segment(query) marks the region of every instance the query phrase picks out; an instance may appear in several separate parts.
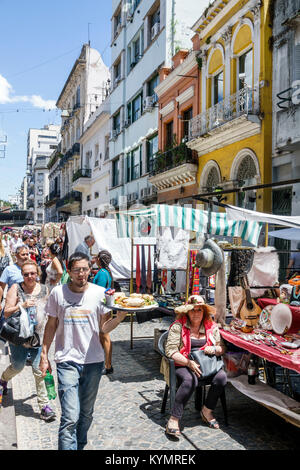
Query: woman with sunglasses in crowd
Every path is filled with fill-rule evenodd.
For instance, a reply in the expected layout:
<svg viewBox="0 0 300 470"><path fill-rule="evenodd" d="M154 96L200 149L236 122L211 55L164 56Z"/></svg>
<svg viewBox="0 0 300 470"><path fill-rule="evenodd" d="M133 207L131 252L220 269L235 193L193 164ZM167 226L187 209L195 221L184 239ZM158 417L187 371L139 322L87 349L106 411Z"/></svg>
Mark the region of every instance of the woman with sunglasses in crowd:
<svg viewBox="0 0 300 470"><path fill-rule="evenodd" d="M27 312L30 324L34 333L34 342L32 342L17 346L10 342L11 363L2 374L0 384L3 388L3 395L7 395L7 382L22 371L26 364L28 354L30 354L32 366L32 371L35 379L38 403L40 410L40 418L46 421L51 421L55 418L55 414L49 405L49 402L45 385L39 366L41 351L40 341L43 335L46 322L45 307L48 292L46 286L39 283L37 280L40 275L40 271L38 265L32 260L28 260L22 265L21 270L23 278L23 282L13 284L7 294L4 310L4 315L6 318L19 311L21 305Z"/></svg>

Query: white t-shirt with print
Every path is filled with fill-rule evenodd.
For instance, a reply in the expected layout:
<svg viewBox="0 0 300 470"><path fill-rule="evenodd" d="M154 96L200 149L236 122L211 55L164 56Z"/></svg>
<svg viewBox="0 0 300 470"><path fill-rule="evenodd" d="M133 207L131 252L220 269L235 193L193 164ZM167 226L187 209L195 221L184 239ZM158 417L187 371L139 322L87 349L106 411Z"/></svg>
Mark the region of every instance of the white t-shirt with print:
<svg viewBox="0 0 300 470"><path fill-rule="evenodd" d="M86 364L100 362L104 361L104 352L99 337L99 328L100 316L111 311L100 302L104 299L104 293L105 289L103 287L88 283L88 289L83 293L75 293L70 290L67 284L58 286L54 288L49 296L46 307L46 313L50 316L58 319L58 326L56 331L55 350L55 362L59 363L67 361L73 361L80 364Z"/></svg>

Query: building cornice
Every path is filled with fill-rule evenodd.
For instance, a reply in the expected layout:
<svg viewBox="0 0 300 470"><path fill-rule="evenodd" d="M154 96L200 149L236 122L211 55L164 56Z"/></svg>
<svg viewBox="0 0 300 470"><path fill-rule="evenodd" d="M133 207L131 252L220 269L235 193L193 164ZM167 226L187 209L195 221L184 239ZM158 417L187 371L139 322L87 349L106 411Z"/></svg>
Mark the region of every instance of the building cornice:
<svg viewBox="0 0 300 470"><path fill-rule="evenodd" d="M160 97L165 93L178 82L184 78L180 75L186 75L196 64L196 56L199 51L192 51L183 62L172 71L155 89L155 93Z"/></svg>

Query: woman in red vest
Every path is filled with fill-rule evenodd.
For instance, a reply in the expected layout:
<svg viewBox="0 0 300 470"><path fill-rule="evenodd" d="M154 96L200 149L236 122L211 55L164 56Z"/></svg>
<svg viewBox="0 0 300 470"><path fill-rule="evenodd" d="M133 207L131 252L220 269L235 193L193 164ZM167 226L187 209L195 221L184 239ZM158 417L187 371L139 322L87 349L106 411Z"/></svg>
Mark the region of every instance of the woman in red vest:
<svg viewBox="0 0 300 470"><path fill-rule="evenodd" d="M165 349L166 355L175 361L176 375L180 382L180 385L176 393L175 402L166 429L166 433L176 437L180 436L179 423L185 406L192 395L198 383L198 378L202 376L199 364L188 358L192 348L204 350L206 354L219 356L224 353L225 347L217 325L211 318L211 314L215 312L214 308L206 304L201 296L193 296L189 298L188 305L176 309L177 317L176 321L171 325ZM213 411L221 394L227 382L226 372L222 369L213 376L208 379L207 384L211 384L205 403L201 411L202 420L211 428L218 429L219 425L213 415Z"/></svg>

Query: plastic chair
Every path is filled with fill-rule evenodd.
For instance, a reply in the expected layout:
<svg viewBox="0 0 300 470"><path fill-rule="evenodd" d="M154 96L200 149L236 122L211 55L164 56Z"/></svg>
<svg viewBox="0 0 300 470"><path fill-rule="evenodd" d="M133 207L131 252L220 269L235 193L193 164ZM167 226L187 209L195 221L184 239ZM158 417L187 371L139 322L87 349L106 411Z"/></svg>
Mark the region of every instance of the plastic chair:
<svg viewBox="0 0 300 470"><path fill-rule="evenodd" d="M161 355L166 358L169 363L169 384L171 385L166 384L164 392L163 400L161 409L161 413L165 413L166 405L168 397L170 391L170 400L169 404L171 410L174 404L177 387L178 386L177 381L175 369L175 364L174 360L166 356L165 351L165 343L167 339L168 335L168 330L160 336L158 343L158 349ZM208 384L206 379L200 379L196 388L195 393L195 410L200 411L205 402L206 394L206 387ZM223 409L225 426L229 425L228 424L227 406L226 399L225 388L220 396L221 404Z"/></svg>

